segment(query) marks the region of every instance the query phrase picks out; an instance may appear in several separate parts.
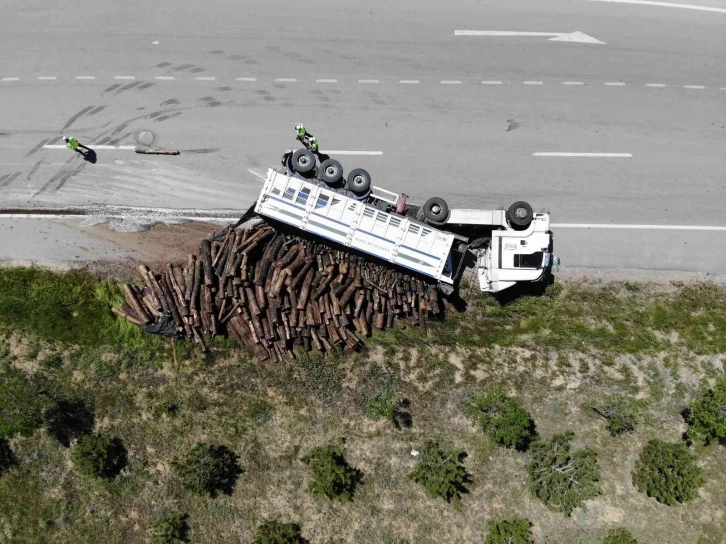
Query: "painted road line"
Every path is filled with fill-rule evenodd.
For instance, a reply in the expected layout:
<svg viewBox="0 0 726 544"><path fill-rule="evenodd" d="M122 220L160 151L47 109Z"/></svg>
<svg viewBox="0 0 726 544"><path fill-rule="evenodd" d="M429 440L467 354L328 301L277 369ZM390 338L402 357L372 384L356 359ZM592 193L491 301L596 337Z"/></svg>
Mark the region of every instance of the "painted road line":
<svg viewBox="0 0 726 544"><path fill-rule="evenodd" d="M239 77L234 79L237 81L253 82L257 81L257 78L251 77Z"/></svg>
<svg viewBox="0 0 726 544"><path fill-rule="evenodd" d="M96 76L76 76L76 78L74 79L81 80L95 80L96 78Z"/></svg>
<svg viewBox="0 0 726 544"><path fill-rule="evenodd" d="M492 81L487 80L485 81L481 81L481 84L484 85L502 85L503 83L502 81L496 80L490 80Z"/></svg>
<svg viewBox="0 0 726 544"><path fill-rule="evenodd" d="M704 231L726 231L726 226L707 226L685 225L658 225L636 224L586 224L566 223L558 224L549 224L553 228L571 228L594 229L622 229L645 230L681 230Z"/></svg>
<svg viewBox="0 0 726 544"><path fill-rule="evenodd" d="M135 150L137 146L126 146L122 145L118 146L110 145L97 145L89 144L89 147L94 150ZM67 145L44 145L43 148L46 149L67 149Z"/></svg>
<svg viewBox="0 0 726 544"><path fill-rule="evenodd" d="M361 79L357 81L360 84L378 84L380 80L376 79Z"/></svg>
<svg viewBox="0 0 726 544"><path fill-rule="evenodd" d="M664 88L668 85L660 83L659 83L647 83L649 84L645 84L645 86L655 88Z"/></svg>
<svg viewBox="0 0 726 544"><path fill-rule="evenodd" d="M568 33L557 32L551 33L543 32L495 31L459 30L455 30L455 36L477 36L500 37L549 37L549 41L558 41L597 44L605 44L605 43L579 31Z"/></svg>
<svg viewBox="0 0 726 544"><path fill-rule="evenodd" d="M41 80L55 80L58 78L55 76L40 76L36 79Z"/></svg>
<svg viewBox="0 0 726 544"><path fill-rule="evenodd" d="M683 87L687 89L705 89L705 86L701 85L684 85Z"/></svg>
<svg viewBox="0 0 726 544"><path fill-rule="evenodd" d="M604 2L617 3L646 5L664 7L685 9L705 11L722 13L726 13L726 9L706 6L683 4L661 2L646 0L589 0L596 2Z"/></svg>
<svg viewBox="0 0 726 544"><path fill-rule="evenodd" d="M633 155L629 153L592 153L562 152L535 152L532 156L547 157L593 157L616 158L631 158Z"/></svg>
<svg viewBox="0 0 726 544"><path fill-rule="evenodd" d="M338 80L336 79L318 79L317 78L316 83L338 83Z"/></svg>
<svg viewBox="0 0 726 544"><path fill-rule="evenodd" d="M114 76L113 79L118 80L134 80L135 78L135 76Z"/></svg>
<svg viewBox="0 0 726 544"><path fill-rule="evenodd" d="M626 83L622 82L605 82L604 85L607 86L626 86Z"/></svg>
<svg viewBox="0 0 726 544"><path fill-rule="evenodd" d="M216 77L212 76L198 76L200 77L196 77L193 79L200 81L212 81L216 80Z"/></svg>
<svg viewBox="0 0 726 544"><path fill-rule="evenodd" d="M383 155L383 151L359 151L337 150L325 150L325 149L321 151L326 154L345 155L371 156L378 156Z"/></svg>
<svg viewBox="0 0 726 544"><path fill-rule="evenodd" d="M160 80L175 80L175 77L173 76L155 76L155 78L153 79Z"/></svg>
<svg viewBox="0 0 726 544"><path fill-rule="evenodd" d="M462 81L458 80L443 80L439 83L446 85L462 84Z"/></svg>
<svg viewBox="0 0 726 544"><path fill-rule="evenodd" d="M522 83L525 85L543 85L543 81L523 81Z"/></svg>
<svg viewBox="0 0 726 544"><path fill-rule="evenodd" d="M2 81L7 82L15 81L19 81L21 79L18 77L4 77L3 76Z"/></svg>
<svg viewBox="0 0 726 544"><path fill-rule="evenodd" d="M572 86L580 86L584 85L584 82L576 81L566 81L561 83L563 84L561 85Z"/></svg>
<svg viewBox="0 0 726 544"><path fill-rule="evenodd" d="M273 81L281 83L290 83L297 82L297 79L295 78L277 78Z"/></svg>
<svg viewBox="0 0 726 544"><path fill-rule="evenodd" d="M402 84L419 84L420 82L420 80L400 80L399 83Z"/></svg>

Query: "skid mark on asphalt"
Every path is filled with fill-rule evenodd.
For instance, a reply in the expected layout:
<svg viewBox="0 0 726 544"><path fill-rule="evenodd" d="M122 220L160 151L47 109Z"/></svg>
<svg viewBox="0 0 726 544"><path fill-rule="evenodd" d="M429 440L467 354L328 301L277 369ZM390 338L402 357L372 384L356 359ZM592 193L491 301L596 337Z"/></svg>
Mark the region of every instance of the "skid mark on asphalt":
<svg viewBox="0 0 726 544"><path fill-rule="evenodd" d="M49 190L53 184L70 172L74 171L74 167L70 164L76 157L70 157L66 162L64 167L59 170L38 190L30 197L33 198L39 194L43 194ZM82 164L86 164L85 162Z"/></svg>
<svg viewBox="0 0 726 544"><path fill-rule="evenodd" d="M122 85L117 83L110 86L101 93L102 95L108 92L111 92L121 86Z"/></svg>
<svg viewBox="0 0 726 544"><path fill-rule="evenodd" d="M190 72L195 73L197 73L205 71L205 68L199 67L195 67L191 69Z"/></svg>
<svg viewBox="0 0 726 544"><path fill-rule="evenodd" d="M88 115L91 116L95 115L100 112L107 108L107 106L103 105L104 106L99 106L89 111Z"/></svg>
<svg viewBox="0 0 726 544"><path fill-rule="evenodd" d="M170 62L162 62L158 64L153 67L160 68L166 67L172 65L172 63Z"/></svg>
<svg viewBox="0 0 726 544"><path fill-rule="evenodd" d="M208 51L209 54L213 55L217 55L224 54L224 51L217 49L218 50Z"/></svg>
<svg viewBox="0 0 726 544"><path fill-rule="evenodd" d="M26 178L26 181L30 181L33 174L36 172L43 162L41 159L40 161L36 162L29 173L28 174Z"/></svg>
<svg viewBox="0 0 726 544"><path fill-rule="evenodd" d="M126 128L127 128L128 124L127 123L123 123L119 125L114 129L112 130L111 135L113 135L117 134Z"/></svg>
<svg viewBox="0 0 726 544"><path fill-rule="evenodd" d="M176 113L161 116L155 119L155 122L162 122L171 119L180 115L182 115L182 112L174 112Z"/></svg>
<svg viewBox="0 0 726 544"><path fill-rule="evenodd" d="M195 64L181 64L183 65L176 66L172 68L172 71L182 71L187 70L195 66L193 65Z"/></svg>
<svg viewBox="0 0 726 544"><path fill-rule="evenodd" d="M74 177L80 173L89 163L84 161L78 165L75 169L73 169L60 178L59 182L52 192L56 192L60 190L65 184L68 180Z"/></svg>
<svg viewBox="0 0 726 544"><path fill-rule="evenodd" d="M25 155L26 158L32 155L42 148L43 148L43 146L48 144L55 138L49 138L43 140L39 143L33 148Z"/></svg>
<svg viewBox="0 0 726 544"><path fill-rule="evenodd" d="M328 103L332 100L327 96L325 95L323 91L315 89L314 88L311 92L320 102L324 103Z"/></svg>
<svg viewBox="0 0 726 544"><path fill-rule="evenodd" d="M129 132L128 132L122 136L113 139L108 142L112 145L117 145L119 142L123 141L133 133Z"/></svg>
<svg viewBox="0 0 726 544"><path fill-rule="evenodd" d="M261 89L259 90L254 91L257 95L261 96L265 101L271 102L276 100L275 97L271 96L268 90Z"/></svg>
<svg viewBox="0 0 726 544"><path fill-rule="evenodd" d="M220 92L232 91L232 87L227 86L224 86L220 87L213 89Z"/></svg>
<svg viewBox="0 0 726 544"><path fill-rule="evenodd" d="M9 185L18 177L19 177L22 172L14 172L16 173L9 174L2 176L0 176L0 188L3 188Z"/></svg>
<svg viewBox="0 0 726 544"><path fill-rule="evenodd" d="M82 109L78 112L72 116L68 120L61 130L64 130L72 126L74 122L80 118L80 117L94 109L94 106L89 106Z"/></svg>
<svg viewBox="0 0 726 544"><path fill-rule="evenodd" d="M385 105L387 104L385 100L377 93L373 92L369 92L365 94L376 104L379 105Z"/></svg>
<svg viewBox="0 0 726 544"><path fill-rule="evenodd" d="M179 105L181 102L178 100L174 98L172 98L162 102L159 104L160 106L171 105Z"/></svg>
<svg viewBox="0 0 726 544"><path fill-rule="evenodd" d="M140 85L142 83L138 81L134 81L132 82L127 84L117 90L114 94L114 96L116 96L123 92L124 92Z"/></svg>
<svg viewBox="0 0 726 544"><path fill-rule="evenodd" d="M147 82L140 85L137 90L144 90L153 86L157 84L153 82Z"/></svg>

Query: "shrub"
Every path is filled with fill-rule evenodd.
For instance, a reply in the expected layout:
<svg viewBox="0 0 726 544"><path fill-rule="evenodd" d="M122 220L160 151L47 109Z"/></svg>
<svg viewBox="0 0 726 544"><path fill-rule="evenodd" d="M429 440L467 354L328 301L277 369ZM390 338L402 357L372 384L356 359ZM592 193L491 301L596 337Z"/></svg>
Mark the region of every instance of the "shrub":
<svg viewBox="0 0 726 544"><path fill-rule="evenodd" d="M459 459L465 453L454 451L442 451L438 444L432 441L426 441L420 450L418 463L408 475L407 478L423 486L427 493L432 497L440 497L449 502L454 498L460 498L461 494L468 492L468 487L471 482L471 478L464 467L460 464Z"/></svg>
<svg viewBox="0 0 726 544"><path fill-rule="evenodd" d="M46 410L44 418L49 434L55 438L65 447L69 447L71 440L81 437L92 432L94 425L94 415L93 411L81 401L75 400L61 400Z"/></svg>
<svg viewBox="0 0 726 544"><path fill-rule="evenodd" d="M534 422L520 400L500 392L493 392L485 395L474 397L470 404L470 414L477 419L483 430L499 444L509 448L514 448L521 451L526 450L536 435Z"/></svg>
<svg viewBox="0 0 726 544"><path fill-rule="evenodd" d="M531 489L534 495L554 510L561 512L569 516L574 509L582 505L585 500L591 499L600 494L599 480L601 475L595 451L584 449L571 453L571 443L575 433L569 432L563 435L555 435L549 442L539 441L533 443L531 447L531 462L528 468Z"/></svg>
<svg viewBox="0 0 726 544"><path fill-rule="evenodd" d="M692 499L696 496L698 488L705 483L701 470L696 463L696 456L689 451L686 445L679 443L668 443L655 439L648 442L636 462L632 476L634 485L642 492L662 503L672 506Z"/></svg>
<svg viewBox="0 0 726 544"><path fill-rule="evenodd" d="M531 531L532 524L527 519L517 518L509 520L491 520L487 522L488 527L488 531L485 544L534 544Z"/></svg>
<svg viewBox="0 0 726 544"><path fill-rule="evenodd" d="M592 406L590 407L607 420L606 427L611 436L617 436L634 431L638 421L638 417L636 405L631 401L623 397L614 397L608 401L606 406L602 408Z"/></svg>
<svg viewBox="0 0 726 544"><path fill-rule="evenodd" d="M13 374L0 377L0 437L11 438L16 434L29 437L43 422L43 412L50 403L49 399L37 385L31 382L23 376Z"/></svg>
<svg viewBox="0 0 726 544"><path fill-rule="evenodd" d="M685 412L685 419L688 426L686 436L690 441L708 444L715 443L726 445L726 379L719 379L713 389L709 389L700 399L692 402Z"/></svg>
<svg viewBox="0 0 726 544"><path fill-rule="evenodd" d="M308 491L316 498L327 498L344 502L351 500L356 487L360 484L363 476L361 471L349 466L343 455L342 448L335 446L314 449L307 455L302 458L303 462L307 464L311 471L311 480L308 486Z"/></svg>
<svg viewBox="0 0 726 544"><path fill-rule="evenodd" d="M182 544L188 542L188 533L189 529L187 521L189 516L185 514L170 514L159 518L150 525L149 530L149 534L152 544Z"/></svg>
<svg viewBox="0 0 726 544"><path fill-rule="evenodd" d="M8 441L4 438L0 438L0 476L12 467L17 464L16 459Z"/></svg>
<svg viewBox="0 0 726 544"><path fill-rule="evenodd" d="M180 458L176 457L172 460L172 467L181 480L184 488L196 494L215 497L219 491L230 495L238 477L243 471L238 464L238 456L226 446L217 446L206 443L199 443L184 456Z"/></svg>
<svg viewBox="0 0 726 544"><path fill-rule="evenodd" d="M258 526L255 537L252 544L307 544L306 540L302 538L299 525L291 523L284 523L274 520L269 520Z"/></svg>
<svg viewBox="0 0 726 544"><path fill-rule="evenodd" d="M92 433L81 437L73 450L71 455L74 463L81 472L91 477L106 478L115 478L126 465L127 459L127 452L120 439L99 433Z"/></svg>
<svg viewBox="0 0 726 544"><path fill-rule="evenodd" d="M603 544L638 544L638 542L632 535L628 529L622 528L614 528L616 529L611 529L606 537L603 541Z"/></svg>
<svg viewBox="0 0 726 544"><path fill-rule="evenodd" d="M375 394L369 398L366 404L366 411L371 418L375 420L385 419L391 421L397 429L408 428L412 425L412 419L408 410L409 404L407 398L396 402L396 396L394 391L387 389Z"/></svg>

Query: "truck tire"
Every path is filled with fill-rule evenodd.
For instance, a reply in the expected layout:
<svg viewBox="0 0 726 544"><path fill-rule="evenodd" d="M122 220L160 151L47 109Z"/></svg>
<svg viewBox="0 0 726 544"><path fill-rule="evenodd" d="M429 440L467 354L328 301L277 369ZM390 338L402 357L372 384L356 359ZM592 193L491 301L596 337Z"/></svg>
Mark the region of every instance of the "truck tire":
<svg viewBox="0 0 726 544"><path fill-rule="evenodd" d="M292 156L292 164L295 171L301 174L306 174L310 172L315 168L316 162L316 158L313 152L307 149L302 148L295 151Z"/></svg>
<svg viewBox="0 0 726 544"><path fill-rule="evenodd" d="M506 213L507 218L511 225L516 228L525 229L529 226L533 219L533 209L529 203L522 201L517 201L509 207Z"/></svg>
<svg viewBox="0 0 726 544"><path fill-rule="evenodd" d="M320 165L318 173L319 179L329 185L337 184L343 177L343 169L341 164L337 160L331 159L327 159Z"/></svg>
<svg viewBox="0 0 726 544"><path fill-rule="evenodd" d="M346 188L357 195L361 195L370 192L371 188L371 178L369 173L365 170L360 168L355 168L348 173Z"/></svg>
<svg viewBox="0 0 726 544"><path fill-rule="evenodd" d="M424 217L428 222L440 225L445 224L449 216L449 209L447 203L442 198L434 197L425 202L422 208Z"/></svg>

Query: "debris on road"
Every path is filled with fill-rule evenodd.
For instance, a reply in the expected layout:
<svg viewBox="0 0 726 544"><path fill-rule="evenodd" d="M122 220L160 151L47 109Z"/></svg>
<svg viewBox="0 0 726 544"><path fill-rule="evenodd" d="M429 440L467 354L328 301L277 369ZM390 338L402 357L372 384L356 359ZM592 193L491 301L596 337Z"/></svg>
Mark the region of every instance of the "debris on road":
<svg viewBox="0 0 726 544"><path fill-rule="evenodd" d="M135 153L140 154L146 154L169 155L178 155L181 153L177 150L175 150L160 148L154 148L136 147Z"/></svg>

